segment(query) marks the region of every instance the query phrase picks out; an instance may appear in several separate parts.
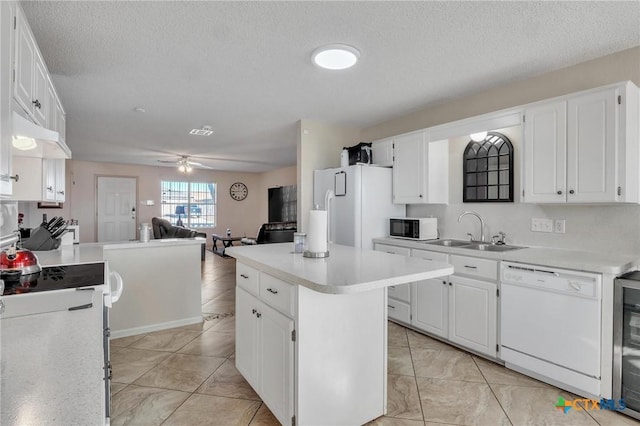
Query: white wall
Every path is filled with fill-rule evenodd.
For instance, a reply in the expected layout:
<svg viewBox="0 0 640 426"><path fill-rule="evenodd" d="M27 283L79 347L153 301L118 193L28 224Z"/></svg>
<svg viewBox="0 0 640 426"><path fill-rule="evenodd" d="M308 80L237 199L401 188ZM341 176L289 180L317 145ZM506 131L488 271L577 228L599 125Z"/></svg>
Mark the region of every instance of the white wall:
<svg viewBox="0 0 640 426"><path fill-rule="evenodd" d="M298 230L306 233L306 224L308 220L308 215L313 206L313 170L322 169L340 166L340 154L343 147L358 144L360 137L360 128L344 127L306 120L300 120L298 124L297 141L297 175L298 195L297 214Z"/></svg>
<svg viewBox="0 0 640 426"><path fill-rule="evenodd" d="M480 225L476 218L467 216L458 224L457 217L465 211L475 211L481 215L485 223L485 236L488 240L499 231L506 232L508 244L562 248L636 255L640 252L640 205L594 206L540 205L520 203L521 195L521 161L522 129L520 125L506 129L495 130L506 135L514 145L514 203L463 203L463 152L470 139L468 135L449 140L449 205L408 205L406 215L420 217L433 216L438 218L438 227L443 238L466 239L468 231L479 237ZM565 219L566 223L566 234L530 232L531 218Z"/></svg>

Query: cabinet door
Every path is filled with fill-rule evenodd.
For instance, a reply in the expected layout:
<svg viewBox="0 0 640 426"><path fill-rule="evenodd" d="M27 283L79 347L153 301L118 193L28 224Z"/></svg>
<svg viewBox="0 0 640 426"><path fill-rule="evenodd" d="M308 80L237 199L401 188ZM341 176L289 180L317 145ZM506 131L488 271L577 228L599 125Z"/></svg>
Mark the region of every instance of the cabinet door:
<svg viewBox="0 0 640 426"><path fill-rule="evenodd" d="M259 383L262 398L276 418L283 424L290 424L294 413L294 385L293 381L294 373L294 343L292 339L292 333L294 329L294 321L261 302L258 315L259 333L259 364L258 371L260 376Z"/></svg>
<svg viewBox="0 0 640 426"><path fill-rule="evenodd" d="M50 159L43 159L43 184L42 199L45 201L56 201L56 160Z"/></svg>
<svg viewBox="0 0 640 426"><path fill-rule="evenodd" d="M419 132L395 138L393 144L394 153L393 170L393 202L396 204L408 204L423 203L426 196L425 167L426 162L425 151L425 132Z"/></svg>
<svg viewBox="0 0 640 426"><path fill-rule="evenodd" d="M58 111L57 106L57 99L55 91L52 84L48 81L47 88L47 106L48 104L47 113L46 128L54 131L58 131L57 128L58 122L57 115Z"/></svg>
<svg viewBox="0 0 640 426"><path fill-rule="evenodd" d="M534 203L552 203L565 202L566 198L566 101L559 101L538 106L525 110L524 135L523 178L523 202Z"/></svg>
<svg viewBox="0 0 640 426"><path fill-rule="evenodd" d="M64 202L66 197L66 187L65 164L65 159L56 159L52 161L55 163L55 202Z"/></svg>
<svg viewBox="0 0 640 426"><path fill-rule="evenodd" d="M41 158L29 157L13 157L13 170L15 174L19 176L19 179L13 183L13 194L12 199L20 201L42 201L44 176L43 178L43 161Z"/></svg>
<svg viewBox="0 0 640 426"><path fill-rule="evenodd" d="M30 33L25 19L19 7L16 12L16 33L15 56L15 73L14 98L21 107L30 114L33 114L34 78L36 51L35 44Z"/></svg>
<svg viewBox="0 0 640 426"><path fill-rule="evenodd" d="M257 324L258 300L241 288L236 287L236 316L235 363L236 367L253 388L258 391L258 376L257 372L258 364L258 333Z"/></svg>
<svg viewBox="0 0 640 426"><path fill-rule="evenodd" d="M66 140L66 116L64 111L58 98L55 105L56 106L57 114L56 113L57 122L56 131L58 131L60 140L64 143Z"/></svg>
<svg viewBox="0 0 640 426"><path fill-rule="evenodd" d="M47 120L49 104L48 103L48 91L47 80L48 72L40 55L36 53L35 60L34 76L33 99L33 116L35 121L39 124L45 127L47 126Z"/></svg>
<svg viewBox="0 0 640 426"><path fill-rule="evenodd" d="M497 285L494 283L458 277L454 275L449 278L449 340L476 351L495 357L497 353Z"/></svg>
<svg viewBox="0 0 640 426"><path fill-rule="evenodd" d="M416 282L413 286L412 305L412 319L411 324L417 328L430 333L446 338L448 337L448 287L447 276L441 278L424 280Z"/></svg>
<svg viewBox="0 0 640 426"><path fill-rule="evenodd" d="M616 115L618 88L608 89L571 98L568 102L567 177L568 202L616 202L617 183L616 178Z"/></svg>
<svg viewBox="0 0 640 426"><path fill-rule="evenodd" d="M393 139L384 139L386 140L376 141L372 143L372 148L373 164L384 167L393 167Z"/></svg>

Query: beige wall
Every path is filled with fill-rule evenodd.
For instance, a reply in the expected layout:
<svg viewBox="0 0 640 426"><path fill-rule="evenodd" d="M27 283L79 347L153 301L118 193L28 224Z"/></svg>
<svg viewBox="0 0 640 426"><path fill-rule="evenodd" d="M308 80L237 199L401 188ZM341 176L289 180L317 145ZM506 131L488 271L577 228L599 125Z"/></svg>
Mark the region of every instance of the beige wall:
<svg viewBox="0 0 640 426"><path fill-rule="evenodd" d="M36 226L40 223L42 211L51 217L55 215L78 219L81 229L81 242L93 242L96 238L95 205L96 201L96 176L119 176L136 177L138 181L138 223L150 222L151 218L160 214L160 180L182 180L188 177L172 167L159 167L67 160L67 199L63 209L35 209L35 203L21 203L21 209L29 209L29 218L33 223L28 226ZM197 169L187 178L193 181L212 181L218 185L217 214L217 227L202 230L209 235L231 228L234 235L254 236L259 226L267 220L267 197L266 193L268 186L295 184L295 166L266 173L239 173ZM229 195L229 188L231 184L238 181L245 183L248 188L248 197L242 201L234 201ZM155 206L140 206L140 200L155 200Z"/></svg>
<svg viewBox="0 0 640 426"><path fill-rule="evenodd" d="M357 144L360 140L360 129L356 128L339 126L307 120L300 120L298 124L297 141L297 178L298 190L297 219L299 231L306 232L306 223L308 219L308 213L313 206L313 170L340 166L340 153L343 147Z"/></svg>
<svg viewBox="0 0 640 426"><path fill-rule="evenodd" d="M532 102L621 81L630 80L640 87L640 47L633 48L569 67L547 73L528 79L507 84L461 98L426 108L411 114L366 128L362 130L362 139L371 141L465 118L521 105Z"/></svg>

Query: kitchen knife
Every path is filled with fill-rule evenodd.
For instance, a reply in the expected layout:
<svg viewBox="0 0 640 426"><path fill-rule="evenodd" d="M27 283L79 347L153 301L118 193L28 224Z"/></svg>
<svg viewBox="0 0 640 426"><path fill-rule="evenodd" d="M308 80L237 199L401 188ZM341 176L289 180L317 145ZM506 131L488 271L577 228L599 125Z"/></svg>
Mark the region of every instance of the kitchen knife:
<svg viewBox="0 0 640 426"><path fill-rule="evenodd" d="M48 221L44 227L49 231L51 230L51 228L58 218L54 216L49 222Z"/></svg>
<svg viewBox="0 0 640 426"><path fill-rule="evenodd" d="M65 226L59 228L54 232L52 234L52 238L56 239L57 238L58 238L67 232L66 225L63 225Z"/></svg>

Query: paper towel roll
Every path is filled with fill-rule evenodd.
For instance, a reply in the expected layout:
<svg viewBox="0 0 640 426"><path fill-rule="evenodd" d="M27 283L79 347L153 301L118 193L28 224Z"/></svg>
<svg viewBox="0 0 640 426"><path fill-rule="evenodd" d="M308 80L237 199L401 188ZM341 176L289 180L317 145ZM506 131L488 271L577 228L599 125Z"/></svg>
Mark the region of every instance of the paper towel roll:
<svg viewBox="0 0 640 426"><path fill-rule="evenodd" d="M308 245L308 251L314 253L319 253L328 251L327 236L327 211L323 210L311 210L309 218Z"/></svg>

